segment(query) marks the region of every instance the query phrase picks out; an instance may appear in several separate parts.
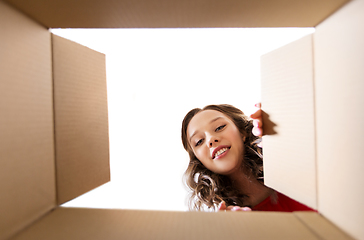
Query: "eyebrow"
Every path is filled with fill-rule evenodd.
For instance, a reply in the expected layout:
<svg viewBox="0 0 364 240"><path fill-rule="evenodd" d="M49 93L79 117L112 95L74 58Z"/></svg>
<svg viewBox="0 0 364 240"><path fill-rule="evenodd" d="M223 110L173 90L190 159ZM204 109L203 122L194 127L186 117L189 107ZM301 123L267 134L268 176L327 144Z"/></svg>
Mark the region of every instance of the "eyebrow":
<svg viewBox="0 0 364 240"><path fill-rule="evenodd" d="M210 124L222 118L223 117L217 117L213 119L208 123ZM198 132L199 131L195 131L191 136L189 139L190 143L191 141L191 140L195 134L196 135Z"/></svg>

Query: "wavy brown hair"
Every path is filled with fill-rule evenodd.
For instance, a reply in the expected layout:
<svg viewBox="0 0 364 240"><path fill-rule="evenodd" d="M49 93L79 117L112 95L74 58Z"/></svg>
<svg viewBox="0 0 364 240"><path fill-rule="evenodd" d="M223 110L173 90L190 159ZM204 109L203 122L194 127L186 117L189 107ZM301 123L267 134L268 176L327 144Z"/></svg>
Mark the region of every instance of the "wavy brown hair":
<svg viewBox="0 0 364 240"><path fill-rule="evenodd" d="M239 109L227 104L220 105L209 105L201 109L197 108L193 109L187 113L182 123L182 142L185 149L189 153L190 161L188 167L184 174L184 181L190 190L189 207L190 210L203 210L207 207L209 209L216 209L216 207L221 201L225 201L226 205L248 206L244 202L248 196L241 194L231 186L234 186L229 177L215 173L207 169L196 157L188 141L187 132L187 128L192 118L198 113L205 110L215 110L221 112L231 119L239 130L242 138L246 138L244 142L244 155L242 167L249 171L251 175L259 180L263 181L263 161L261 149L257 145L262 139L253 135L252 132L253 125L251 120Z"/></svg>

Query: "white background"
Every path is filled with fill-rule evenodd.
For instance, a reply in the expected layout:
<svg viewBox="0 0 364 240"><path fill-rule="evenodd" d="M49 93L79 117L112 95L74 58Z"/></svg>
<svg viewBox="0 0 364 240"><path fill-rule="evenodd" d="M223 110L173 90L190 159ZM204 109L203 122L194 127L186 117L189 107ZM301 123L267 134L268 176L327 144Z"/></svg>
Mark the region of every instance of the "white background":
<svg viewBox="0 0 364 240"><path fill-rule="evenodd" d="M188 164L188 156L183 149L180 136L181 123L186 113L193 108L213 104L228 103L240 108L248 115L255 111L254 104L260 101L260 56L310 33L315 32L313 28L293 28L247 29L236 28L232 29L51 29L54 33L106 54L107 87L108 91L111 180L112 181L63 205L73 207L139 209L184 211L188 209L186 203L187 191L182 182L182 175Z"/></svg>

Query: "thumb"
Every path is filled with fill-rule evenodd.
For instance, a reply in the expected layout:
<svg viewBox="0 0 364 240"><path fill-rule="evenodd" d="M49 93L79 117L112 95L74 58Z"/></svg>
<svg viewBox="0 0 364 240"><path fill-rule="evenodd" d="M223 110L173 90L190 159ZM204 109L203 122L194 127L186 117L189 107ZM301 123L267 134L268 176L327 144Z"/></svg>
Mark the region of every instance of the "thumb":
<svg viewBox="0 0 364 240"><path fill-rule="evenodd" d="M250 115L251 118L256 119L261 118L262 114L262 110L260 109L258 109L258 110Z"/></svg>
<svg viewBox="0 0 364 240"><path fill-rule="evenodd" d="M223 211L226 210L226 204L223 200L219 205L218 209L219 211Z"/></svg>

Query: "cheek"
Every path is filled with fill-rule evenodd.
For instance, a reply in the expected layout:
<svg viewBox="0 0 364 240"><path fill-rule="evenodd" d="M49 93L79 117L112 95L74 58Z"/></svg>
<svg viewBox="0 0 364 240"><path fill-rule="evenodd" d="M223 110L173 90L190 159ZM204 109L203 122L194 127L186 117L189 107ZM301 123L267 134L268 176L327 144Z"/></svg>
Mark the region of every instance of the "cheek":
<svg viewBox="0 0 364 240"><path fill-rule="evenodd" d="M209 151L208 153L206 149L205 149L201 148L199 149L194 151L195 155L200 162L201 162L206 168L209 163L210 159L209 158Z"/></svg>
<svg viewBox="0 0 364 240"><path fill-rule="evenodd" d="M197 158L201 161L203 161L206 157L205 149L201 148L197 148L199 149L195 150L195 154Z"/></svg>
<svg viewBox="0 0 364 240"><path fill-rule="evenodd" d="M227 131L225 136L231 141L234 143L239 143L241 140L241 136L237 129L230 129L228 132Z"/></svg>
<svg viewBox="0 0 364 240"><path fill-rule="evenodd" d="M243 142L244 137L239 133L241 132L237 132L235 131L231 133L232 139L232 140L236 145L237 147L238 145L239 150L242 151L244 150L244 140Z"/></svg>

